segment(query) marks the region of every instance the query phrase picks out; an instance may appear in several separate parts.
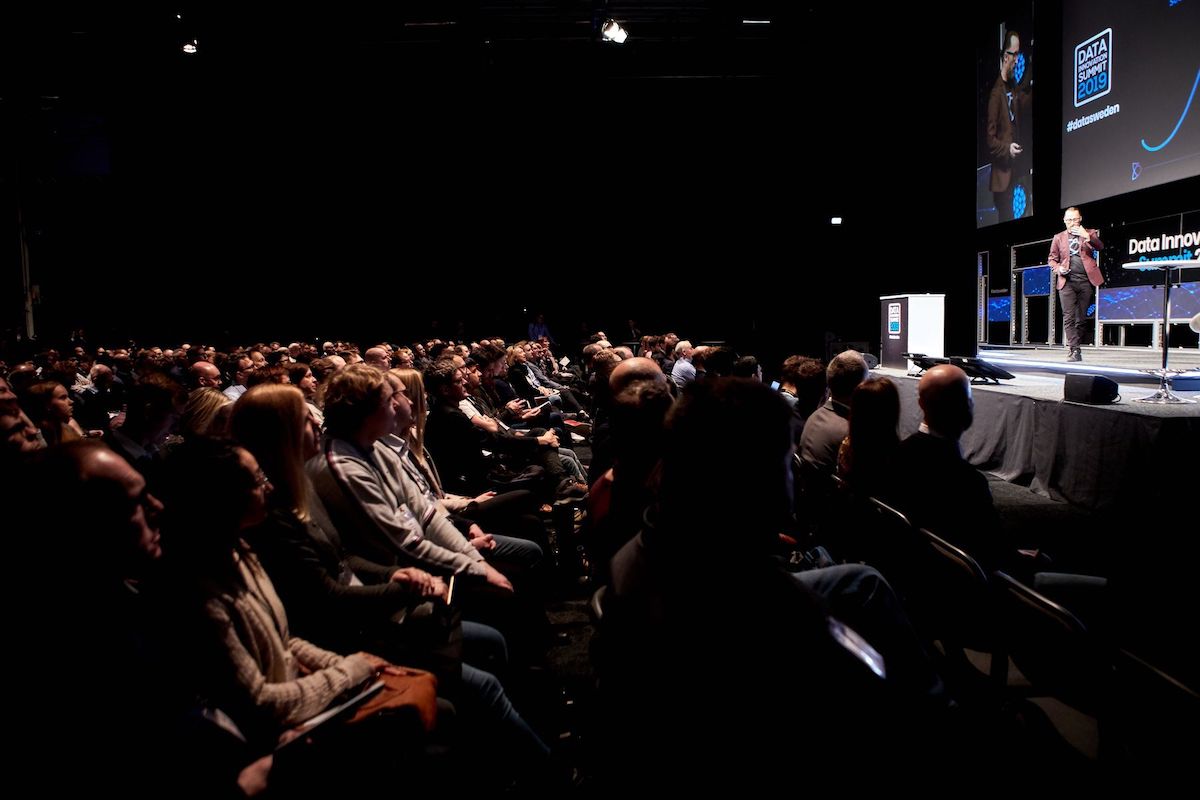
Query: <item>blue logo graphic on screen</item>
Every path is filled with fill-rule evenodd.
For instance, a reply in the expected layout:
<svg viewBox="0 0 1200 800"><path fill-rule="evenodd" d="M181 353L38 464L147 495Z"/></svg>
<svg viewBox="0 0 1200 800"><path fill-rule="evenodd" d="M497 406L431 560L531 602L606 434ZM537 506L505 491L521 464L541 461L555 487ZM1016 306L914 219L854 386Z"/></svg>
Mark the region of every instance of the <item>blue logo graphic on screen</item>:
<svg viewBox="0 0 1200 800"><path fill-rule="evenodd" d="M1200 86L1200 71L1198 71L1190 93L1179 118L1174 128L1164 141L1157 145L1149 145L1144 137L1141 141L1141 145L1149 152L1156 152L1162 149L1169 144L1182 125L1190 110L1197 91L1197 87Z"/></svg>
<svg viewBox="0 0 1200 800"><path fill-rule="evenodd" d="M1097 304L1093 303L1088 306L1086 313L1086 317L1091 317L1095 315Z"/></svg>
<svg viewBox="0 0 1200 800"><path fill-rule="evenodd" d="M1026 192L1023 186L1019 184L1014 187L1013 194L1013 218L1016 219L1024 216L1027 204Z"/></svg>
<svg viewBox="0 0 1200 800"><path fill-rule="evenodd" d="M1111 92L1113 81L1113 36L1111 27L1078 44L1074 51L1074 106L1079 107Z"/></svg>
<svg viewBox="0 0 1200 800"><path fill-rule="evenodd" d="M1021 82L1024 72L1025 72L1026 62L1024 53L1019 53L1016 58L1013 75L1014 83L1018 84Z"/></svg>
<svg viewBox="0 0 1200 800"><path fill-rule="evenodd" d="M1007 322L1011 321L1012 302L1010 297L997 297L988 299L987 319L989 323L996 322Z"/></svg>

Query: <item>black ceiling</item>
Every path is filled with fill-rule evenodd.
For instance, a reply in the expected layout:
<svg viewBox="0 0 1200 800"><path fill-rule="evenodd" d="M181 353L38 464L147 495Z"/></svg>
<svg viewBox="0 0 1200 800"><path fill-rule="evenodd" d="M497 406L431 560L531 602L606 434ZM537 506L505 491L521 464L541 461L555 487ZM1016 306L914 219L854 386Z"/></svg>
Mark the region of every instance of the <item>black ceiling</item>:
<svg viewBox="0 0 1200 800"><path fill-rule="evenodd" d="M846 3L616 2L452 2L344 4L302 12L203 6L150 13L106 8L31 13L17 26L4 104L17 112L17 170L27 222L34 227L34 264L50 297L55 279L104 292L103 275L147 276L127 305L212 266L272 280L309 261L334 266L347 281L400 262L423 287L436 284L444 264L488 271L514 258L535 276L582 269L599 278L599 296L610 299L636 274L695 274L715 266L733 280L744 264L804 273L806 280L839 287L833 255L885 246L957 200L944 191L946 176L959 170L957 156L925 150L926 128L957 97L958 116L973 118L972 70L945 71L941 55L899 54L890 44L907 37L903 9L859 9ZM624 46L600 41L598 26L611 16L631 32ZM916 178L931 201L909 202L896 177L899 162L907 186ZM692 292L692 304L721 305L726 295L708 290ZM786 306L786 296L765 293L755 303ZM831 212L849 217L845 230L829 230ZM960 148L968 164L972 143L967 124ZM180 50L192 38L199 49L193 57Z"/></svg>

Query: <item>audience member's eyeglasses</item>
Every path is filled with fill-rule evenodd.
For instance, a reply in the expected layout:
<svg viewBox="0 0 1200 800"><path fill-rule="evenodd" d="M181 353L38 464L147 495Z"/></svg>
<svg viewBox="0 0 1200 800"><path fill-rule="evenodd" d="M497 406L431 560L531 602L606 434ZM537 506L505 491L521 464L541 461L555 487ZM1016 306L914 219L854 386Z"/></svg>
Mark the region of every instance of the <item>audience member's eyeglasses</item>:
<svg viewBox="0 0 1200 800"><path fill-rule="evenodd" d="M1014 57L1015 58L1018 54L1019 56L1020 51L1004 51L1005 55Z"/></svg>

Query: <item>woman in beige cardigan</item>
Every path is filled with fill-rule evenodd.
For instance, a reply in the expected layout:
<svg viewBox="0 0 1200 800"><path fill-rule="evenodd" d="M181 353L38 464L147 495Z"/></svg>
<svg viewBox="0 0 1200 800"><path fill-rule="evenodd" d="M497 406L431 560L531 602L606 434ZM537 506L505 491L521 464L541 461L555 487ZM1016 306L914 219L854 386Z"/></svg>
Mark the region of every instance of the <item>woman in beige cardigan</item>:
<svg viewBox="0 0 1200 800"><path fill-rule="evenodd" d="M360 652L344 657L290 635L285 610L263 568L239 532L263 521L270 484L249 451L223 442L199 441L182 447L171 459L168 467L169 529L177 566L199 594L193 598L201 603L204 623L223 645L208 681L219 706L231 713L244 733L273 742L282 732L321 712L343 694L393 666L375 655Z"/></svg>

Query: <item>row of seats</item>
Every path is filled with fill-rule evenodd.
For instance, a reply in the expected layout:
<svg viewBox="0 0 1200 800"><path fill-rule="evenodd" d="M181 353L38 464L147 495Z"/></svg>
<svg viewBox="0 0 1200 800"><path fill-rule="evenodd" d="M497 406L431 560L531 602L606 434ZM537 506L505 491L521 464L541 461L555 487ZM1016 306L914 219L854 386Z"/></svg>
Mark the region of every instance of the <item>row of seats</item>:
<svg viewBox="0 0 1200 800"><path fill-rule="evenodd" d="M1112 767L1152 764L1179 767L1191 753L1193 738L1185 734L1200 721L1200 693L1129 651L1094 633L1074 612L1004 570L985 571L971 555L930 530L915 527L903 513L874 497L853 500L860 505L858 543L866 542L869 563L879 568L900 596L917 631L937 656L940 670L955 696L1006 704L1033 698L1051 698L1079 712L1094 729L1095 749L1081 753ZM846 489L833 477L834 490Z"/></svg>

